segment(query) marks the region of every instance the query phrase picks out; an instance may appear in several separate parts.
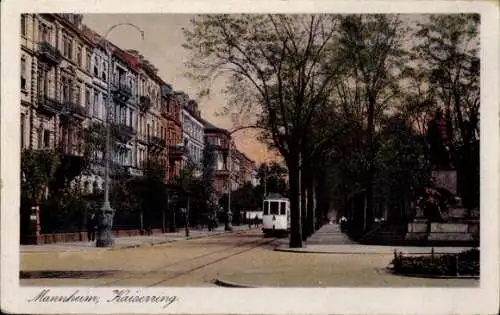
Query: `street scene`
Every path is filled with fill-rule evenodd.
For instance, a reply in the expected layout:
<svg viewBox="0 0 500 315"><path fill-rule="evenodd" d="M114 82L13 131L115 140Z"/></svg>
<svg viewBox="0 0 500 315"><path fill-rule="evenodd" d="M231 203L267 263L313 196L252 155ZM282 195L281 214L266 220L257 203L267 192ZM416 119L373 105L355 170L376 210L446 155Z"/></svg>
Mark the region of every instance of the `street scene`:
<svg viewBox="0 0 500 315"><path fill-rule="evenodd" d="M25 14L21 15L21 88L20 141L21 145L20 242L20 285L25 286L61 286L146 287L179 286L248 288L263 287L478 287L480 270L479 152L480 76L479 14L322 14L304 15L260 14L187 15L161 14Z"/></svg>

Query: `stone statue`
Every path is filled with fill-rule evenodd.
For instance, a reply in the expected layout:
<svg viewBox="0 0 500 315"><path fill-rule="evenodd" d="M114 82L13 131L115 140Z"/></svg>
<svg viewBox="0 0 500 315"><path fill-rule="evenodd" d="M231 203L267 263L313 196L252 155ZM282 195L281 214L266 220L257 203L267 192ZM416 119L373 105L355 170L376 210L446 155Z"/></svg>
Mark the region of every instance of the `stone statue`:
<svg viewBox="0 0 500 315"><path fill-rule="evenodd" d="M429 122L428 129L427 138L430 148L430 163L433 168L439 170L446 170L453 169L450 148L451 127L449 120L445 118L441 110L439 108L436 112L434 119Z"/></svg>

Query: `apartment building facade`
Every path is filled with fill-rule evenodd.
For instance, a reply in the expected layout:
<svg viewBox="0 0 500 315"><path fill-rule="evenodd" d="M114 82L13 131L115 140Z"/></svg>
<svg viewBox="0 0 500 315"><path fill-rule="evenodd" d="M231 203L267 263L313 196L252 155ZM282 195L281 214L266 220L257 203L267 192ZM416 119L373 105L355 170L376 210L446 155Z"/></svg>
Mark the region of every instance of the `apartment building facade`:
<svg viewBox="0 0 500 315"><path fill-rule="evenodd" d="M183 138L183 142L186 152L187 158L194 163L197 167L201 167L204 148L204 124L196 101L192 100L189 100L183 104L182 113Z"/></svg>
<svg viewBox="0 0 500 315"><path fill-rule="evenodd" d="M229 146L231 142L231 135L227 130L220 128L207 121L204 121L205 145L209 144L214 148L215 160L215 176L213 180L213 186L216 196L219 198L228 193L229 181Z"/></svg>
<svg viewBox="0 0 500 315"><path fill-rule="evenodd" d="M184 147L182 144L182 123L180 118L181 116L181 101L170 84L163 83L161 87L161 113L163 120L163 125L167 143L167 168L166 181L170 182L173 178L179 174L184 156Z"/></svg>
<svg viewBox="0 0 500 315"><path fill-rule="evenodd" d="M141 176L148 158L160 161L166 168L165 181L170 181L177 175L188 157L198 165L202 162L205 141L215 145L217 158L214 186L219 195L227 193L229 178L228 158L229 146L232 142L230 133L203 120L196 102L183 92L176 91L159 77L158 70L137 51L124 50L107 41L100 35L83 24L83 16L79 14L22 14L21 21L20 89L21 93L21 148L57 150L62 156L77 158L82 156L82 130L91 123L105 123L109 117L112 127L113 137L116 141L112 145L112 164L115 170L134 176ZM91 174L85 175L86 188L90 191L95 188L102 189L103 185L104 166L102 162L103 152L98 152ZM232 155L234 175L233 182L242 182L248 159L235 151ZM112 58L108 59L108 49L110 49Z"/></svg>

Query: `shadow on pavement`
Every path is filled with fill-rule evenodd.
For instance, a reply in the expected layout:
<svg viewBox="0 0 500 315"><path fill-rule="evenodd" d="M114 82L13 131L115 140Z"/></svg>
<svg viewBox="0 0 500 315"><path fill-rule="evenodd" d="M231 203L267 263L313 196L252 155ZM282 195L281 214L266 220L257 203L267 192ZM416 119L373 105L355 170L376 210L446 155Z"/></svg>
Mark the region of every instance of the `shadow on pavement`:
<svg viewBox="0 0 500 315"><path fill-rule="evenodd" d="M85 271L53 271L44 270L40 271L20 271L20 279L55 279L91 279L101 277L111 276L119 272L117 271L108 271L110 270L102 271L91 271L93 270Z"/></svg>

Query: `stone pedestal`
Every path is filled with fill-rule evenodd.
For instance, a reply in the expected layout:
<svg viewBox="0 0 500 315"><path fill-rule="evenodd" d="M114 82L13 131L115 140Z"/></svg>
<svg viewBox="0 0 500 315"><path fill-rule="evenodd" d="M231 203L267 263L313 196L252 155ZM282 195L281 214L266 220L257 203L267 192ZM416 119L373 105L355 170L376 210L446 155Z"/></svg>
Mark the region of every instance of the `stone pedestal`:
<svg viewBox="0 0 500 315"><path fill-rule="evenodd" d="M26 242L29 244L33 244L35 245L39 243L41 229L40 224L40 213L39 206L32 206L31 208L29 220L29 233L26 238Z"/></svg>

